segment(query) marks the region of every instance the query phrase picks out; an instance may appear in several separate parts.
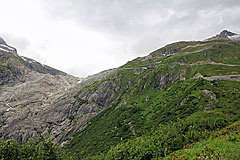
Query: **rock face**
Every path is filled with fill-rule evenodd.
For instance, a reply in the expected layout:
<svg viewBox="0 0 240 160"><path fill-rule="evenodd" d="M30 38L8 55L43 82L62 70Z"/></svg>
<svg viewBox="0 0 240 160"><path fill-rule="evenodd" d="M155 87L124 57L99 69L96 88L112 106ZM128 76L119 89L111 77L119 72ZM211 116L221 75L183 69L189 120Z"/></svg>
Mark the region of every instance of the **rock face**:
<svg viewBox="0 0 240 160"><path fill-rule="evenodd" d="M39 133L43 133L47 128L50 124L48 119L57 119L61 114L58 116L48 116L48 114L43 114L53 107L54 102L59 98L65 95L68 92L62 92L66 89L70 89L73 84L77 82L76 78L69 76L63 76L59 75L57 76L42 74L34 72L29 72L25 77L25 82L16 84L12 86L8 86L6 85L1 87L1 94L0 103L1 107L0 111L2 116L1 119L1 128L2 138L7 139L14 138L20 141L24 141L31 137L36 137ZM53 113L58 114L57 109ZM44 118L45 115L49 118Z"/></svg>
<svg viewBox="0 0 240 160"><path fill-rule="evenodd" d="M229 37L237 35L236 33L233 33L227 30L223 30L220 34L219 36L222 37L228 37L231 36Z"/></svg>
<svg viewBox="0 0 240 160"><path fill-rule="evenodd" d="M57 75L43 74L32 71L25 76L25 82L11 86L3 85L1 88L0 107L0 132L3 139L15 138L19 141L25 141L31 137L37 138L39 134L44 137L49 135L55 138L56 142L62 141L72 133L83 128L90 118L96 115L108 106L115 98L115 94L107 89L112 89L116 86L114 84L106 83L94 91L80 94L79 97L85 100L84 103L80 102L77 98L73 98L77 95L78 91L89 83L85 83L84 79L82 83L78 83L80 79L67 75ZM105 77L91 77L92 83Z"/></svg>
<svg viewBox="0 0 240 160"><path fill-rule="evenodd" d="M32 59L25 57L21 56L21 57L24 61L24 64L29 68L34 71L45 74L58 75L65 75L67 74L63 72L56 69L50 67L46 65L44 65Z"/></svg>
<svg viewBox="0 0 240 160"><path fill-rule="evenodd" d="M70 92L70 88L72 88L77 83L79 79L75 77L71 76L59 71L60 74L56 75L58 74L57 70L49 68L48 72L42 73L37 69L33 69L27 65L31 62L26 61L10 52L6 51L0 51L0 116L0 134L3 139L15 138L20 141L26 141L30 137L37 137L39 133L43 134L46 129L49 125L47 120L42 118L44 116L40 115L53 106L55 100ZM53 71L56 71L54 74L45 74ZM31 63L35 63L40 65L41 64L35 61ZM47 67L41 65L43 69ZM52 119L52 117L50 116L47 118Z"/></svg>
<svg viewBox="0 0 240 160"><path fill-rule="evenodd" d="M31 137L36 138L40 135L44 137L49 135L55 139L55 143L61 141L67 137L72 133L83 128L90 119L111 104L115 97L113 90L116 89L116 84L112 83L104 83L95 90L91 92L84 92L77 97L78 91L88 85L90 85L97 81L101 80L110 74L115 73L114 69L102 72L98 74L82 79L71 76L63 72L44 65L29 58L17 56L13 53L5 50L0 50L0 129L0 138L5 139L14 138L21 142L27 141L27 139ZM0 39L1 45L7 45L3 39Z"/></svg>

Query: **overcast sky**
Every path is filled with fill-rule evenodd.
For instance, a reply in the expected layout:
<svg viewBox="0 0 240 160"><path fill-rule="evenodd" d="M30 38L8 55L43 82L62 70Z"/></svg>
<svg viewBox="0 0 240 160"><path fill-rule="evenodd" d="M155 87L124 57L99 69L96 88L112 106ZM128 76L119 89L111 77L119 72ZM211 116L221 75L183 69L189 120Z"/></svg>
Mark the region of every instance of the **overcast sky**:
<svg viewBox="0 0 240 160"><path fill-rule="evenodd" d="M19 55L28 57L76 76L82 77L125 64L128 61L140 56L145 56L150 52L167 44L182 40L202 40L214 35L225 29L229 30L236 33L240 33L240 0L0 0L0 37L4 38L9 44L17 48Z"/></svg>

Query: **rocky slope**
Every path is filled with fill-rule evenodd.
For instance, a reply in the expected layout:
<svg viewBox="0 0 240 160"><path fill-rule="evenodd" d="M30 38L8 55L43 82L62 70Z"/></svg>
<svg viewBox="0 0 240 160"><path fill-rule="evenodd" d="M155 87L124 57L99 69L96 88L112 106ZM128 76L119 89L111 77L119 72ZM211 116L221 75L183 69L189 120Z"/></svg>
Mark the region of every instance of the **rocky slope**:
<svg viewBox="0 0 240 160"><path fill-rule="evenodd" d="M63 75L67 74L63 72L52 68L48 66L44 65L29 58L19 56L16 49L15 48L10 46L1 38L0 39L0 74L0 85L6 85L4 84L13 85L19 82L24 82L25 80L25 75L29 73L31 71L35 71L39 73L55 75Z"/></svg>
<svg viewBox="0 0 240 160"><path fill-rule="evenodd" d="M40 135L44 137L49 136L54 137L56 142L61 141L73 132L82 128L90 118L94 116L105 107L98 105L102 97L98 98L98 94L94 93L86 95L87 97L97 103L85 104L80 105L77 98L73 98L81 88L87 85L90 85L96 81L100 80L115 71L113 70L105 71L95 75L83 79L74 77L63 72L49 67L29 58L19 56L16 52L12 52L3 48L0 52L0 116L0 132L1 138L6 139L13 138L23 142L31 137L36 138ZM78 123L73 123L72 117L77 115L78 119ZM2 39L0 39L1 45L8 46L6 42Z"/></svg>

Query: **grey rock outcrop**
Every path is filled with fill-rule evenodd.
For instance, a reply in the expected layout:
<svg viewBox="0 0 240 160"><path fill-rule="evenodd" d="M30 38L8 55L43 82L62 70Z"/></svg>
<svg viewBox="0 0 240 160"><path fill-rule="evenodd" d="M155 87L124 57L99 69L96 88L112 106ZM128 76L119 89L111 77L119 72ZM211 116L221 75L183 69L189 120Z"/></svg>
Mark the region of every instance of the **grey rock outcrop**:
<svg viewBox="0 0 240 160"><path fill-rule="evenodd" d="M3 139L15 138L20 141L25 141L29 138L32 137L36 138L40 134L44 133L45 130L54 124L58 124L64 117L70 106L59 106L55 107L56 101L65 100L71 101L72 99L68 97L66 100L64 96L67 94L69 97L72 90L70 89L78 80L77 78L70 76L63 76L61 75L55 76L47 74L41 74L33 71L25 75L25 82L15 84L11 86L7 85L1 86L0 109L1 114L2 112L2 118L0 130ZM67 107L62 110L61 111L61 107ZM55 123L51 123L54 119ZM66 90L67 86L69 90ZM12 107L10 109L8 105Z"/></svg>
<svg viewBox="0 0 240 160"><path fill-rule="evenodd" d="M24 64L29 68L34 71L45 74L58 75L65 75L67 74L59 70L53 68L46 65L44 65L32 59L25 57L21 56L21 57L24 61Z"/></svg>

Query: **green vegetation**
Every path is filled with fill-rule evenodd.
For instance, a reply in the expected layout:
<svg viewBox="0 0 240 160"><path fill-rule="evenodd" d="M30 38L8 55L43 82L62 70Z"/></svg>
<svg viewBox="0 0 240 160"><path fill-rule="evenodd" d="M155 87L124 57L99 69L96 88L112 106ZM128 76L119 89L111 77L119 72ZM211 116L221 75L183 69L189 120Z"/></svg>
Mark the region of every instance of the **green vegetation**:
<svg viewBox="0 0 240 160"><path fill-rule="evenodd" d="M176 54L170 58L169 57L168 62L175 62L190 63L194 63L200 61L213 61L217 63L234 64L239 64L240 56L240 46L238 43L230 42L221 42L216 43L212 43L208 44L205 49L201 47L202 48L196 47L192 48L191 50L187 49L182 51L178 54ZM187 54L184 54L184 52L187 52Z"/></svg>
<svg viewBox="0 0 240 160"><path fill-rule="evenodd" d="M75 96L75 100L76 98L79 103L79 105L86 104L88 103L88 101L78 97L79 96Z"/></svg>
<svg viewBox="0 0 240 160"><path fill-rule="evenodd" d="M38 140L30 140L27 142L23 144L18 143L17 141L12 139L4 141L0 139L0 159L3 160L63 160L65 159L68 160L72 158L66 154L65 151L58 146L53 144L51 139L47 140L45 140L42 138L38 138Z"/></svg>
<svg viewBox="0 0 240 160"><path fill-rule="evenodd" d="M239 74L240 50L240 46L238 43L226 41L214 41L210 42L180 42L171 44L152 53L150 59L143 57L138 58L121 67L119 71L103 80L95 83L80 91L78 95L85 91L97 91L103 82L114 82L120 87L116 93L117 97L113 104L90 121L85 129L74 134L71 138L70 144L65 148L72 154L74 159L132 159L141 160L155 158L161 159L191 143L197 141L207 139L216 131L239 120L240 120L240 112L239 108L240 100L240 83L233 81L218 81L220 80L209 81L202 79L192 79L198 72L205 77L225 75ZM212 152L212 148L206 148L198 154L205 156L208 152ZM180 76L184 77L186 81L179 81ZM165 56L161 53L167 53L173 56Z"/></svg>
<svg viewBox="0 0 240 160"><path fill-rule="evenodd" d="M183 48L184 48L189 45L195 45L199 43L201 42L199 42L195 41L197 42L191 41L193 42L189 42L181 41L183 42L178 42L166 45L166 46L155 51L154 51L151 53L149 54L155 57L157 56L161 56L162 54L166 53L170 54L175 53L179 51Z"/></svg>
<svg viewBox="0 0 240 160"><path fill-rule="evenodd" d="M15 57L12 53L10 53L3 51L0 50L0 65L1 67L5 67L13 72L17 69L17 67L22 65L21 63L24 61L20 59ZM14 64L16 65L13 65Z"/></svg>
<svg viewBox="0 0 240 160"><path fill-rule="evenodd" d="M151 117L155 117L148 121L147 126L151 126L154 122L159 125L155 131L153 126L151 131L144 135L128 141L124 143L120 143L115 147L112 148L107 154L106 159L148 159L161 156L162 157L178 149L180 149L186 144L208 137L212 131L225 126L240 118L239 115L239 111L237 108L240 101L238 100L232 103L231 101L240 96L240 95L237 91L233 93L230 92L232 86L239 88L239 83L223 81L213 82L203 81L202 84L197 80L194 85L194 81L183 82L177 85L175 84L166 90L169 94L165 95L170 98L165 101L170 103L163 109L159 108L153 111ZM226 103L224 101L226 96L231 99L231 100ZM185 90L183 89L186 84L189 84ZM161 102L161 100L153 100L156 102ZM222 94L222 92L228 91L226 94ZM174 94L176 98L169 96ZM237 96L231 96L237 92ZM233 116L228 116L231 112ZM182 91L182 95L178 93ZM147 118L143 121L146 122ZM178 86L178 88L172 88Z"/></svg>
<svg viewBox="0 0 240 160"><path fill-rule="evenodd" d="M213 133L211 137L209 139L194 143L185 145L182 149L172 153L168 156L163 159L217 159L215 160L222 159L240 159L240 152L239 154L240 148L240 120L232 125L229 126L217 132Z"/></svg>
<svg viewBox="0 0 240 160"><path fill-rule="evenodd" d="M169 85L161 91L156 90L152 90L136 99L130 99L128 104L117 108L117 103L91 120L87 128L84 130L75 134L69 146L69 151L73 153L75 157L81 158L95 156L107 153L107 159L141 159L145 157L154 157L163 156L183 147L185 145L194 141L208 137L211 131L221 128L239 119L240 114L238 108L240 93L238 92L240 85L238 82L224 81L213 81L211 82L201 79L194 80L180 81ZM151 100L145 101L146 95ZM110 147L117 146L109 151ZM128 151L132 151L130 154Z"/></svg>
<svg viewBox="0 0 240 160"><path fill-rule="evenodd" d="M182 68L186 68L190 71L184 76L188 79L192 78L192 77L198 73L199 73L205 77L216 76L229 75L240 74L240 66L230 66L216 65L208 64L204 64L202 65L196 65L192 67L183 66Z"/></svg>
<svg viewBox="0 0 240 160"><path fill-rule="evenodd" d="M239 64L239 44L230 42L220 41L208 43L206 42L180 42L169 45L151 54L153 56L152 61L146 60L144 58L138 58L121 67L123 69L117 72L118 78L108 77L112 81L118 82L122 90L118 93L118 97L112 106L91 120L87 128L84 130L75 134L67 148L79 158L96 157L103 159L107 153L107 159L145 159L151 157L164 156L182 147L193 140L198 140L208 137L212 131L225 126L239 119L239 112L238 108L239 100L239 95L238 91L240 87L238 82L222 81L217 81L209 82L202 79L194 80L190 80L197 72L206 77L218 75L222 75L239 74L240 66L231 66L211 64L206 64L210 62L232 64ZM185 71L184 77L188 80L184 81L177 81L173 79L168 85L159 85L159 80L166 76L176 77L181 71ZM165 57L161 55L162 52L175 53L172 57ZM205 60L205 64L187 65ZM170 137L179 136L172 141ZM176 62L186 64L182 65L176 64ZM171 133L176 133L176 135L171 135ZM104 82L98 82L99 85ZM96 84L94 89L97 90ZM132 153L127 152L130 150ZM147 69L142 67L148 67ZM189 47L185 46L192 45Z"/></svg>

